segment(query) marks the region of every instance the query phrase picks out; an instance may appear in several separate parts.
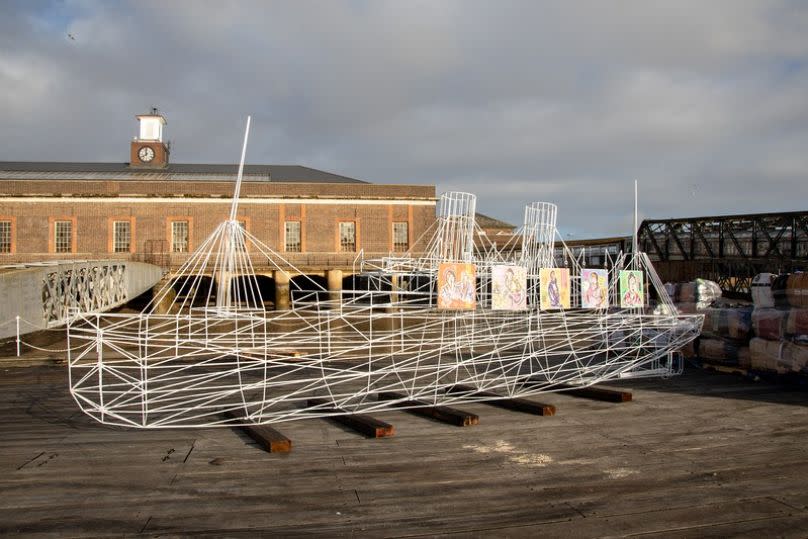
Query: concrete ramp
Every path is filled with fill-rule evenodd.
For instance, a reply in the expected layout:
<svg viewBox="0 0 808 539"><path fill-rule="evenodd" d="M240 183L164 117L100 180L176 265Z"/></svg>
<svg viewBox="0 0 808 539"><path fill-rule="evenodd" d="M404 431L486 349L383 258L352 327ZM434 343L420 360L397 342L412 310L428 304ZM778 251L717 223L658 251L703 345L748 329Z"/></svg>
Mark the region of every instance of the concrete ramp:
<svg viewBox="0 0 808 539"><path fill-rule="evenodd" d="M24 322L20 324L20 333L28 333L65 325L76 310L83 312L103 312L121 306L154 286L163 277L163 269L157 266L140 262L112 260L82 260L9 265L0 267L0 339L17 335L16 324L6 322L15 320L18 315Z"/></svg>

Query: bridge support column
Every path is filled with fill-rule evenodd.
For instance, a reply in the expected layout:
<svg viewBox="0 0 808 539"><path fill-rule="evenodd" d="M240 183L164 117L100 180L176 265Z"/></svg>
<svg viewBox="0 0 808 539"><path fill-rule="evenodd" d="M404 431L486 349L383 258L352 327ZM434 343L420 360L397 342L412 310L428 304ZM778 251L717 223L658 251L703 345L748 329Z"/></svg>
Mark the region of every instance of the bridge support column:
<svg viewBox="0 0 808 539"><path fill-rule="evenodd" d="M274 272L275 290L275 310L290 310L290 277L288 273L284 271L277 270Z"/></svg>
<svg viewBox="0 0 808 539"><path fill-rule="evenodd" d="M329 300L336 303L340 301L341 297L343 273L342 270L337 269L327 270L327 286L329 293Z"/></svg>

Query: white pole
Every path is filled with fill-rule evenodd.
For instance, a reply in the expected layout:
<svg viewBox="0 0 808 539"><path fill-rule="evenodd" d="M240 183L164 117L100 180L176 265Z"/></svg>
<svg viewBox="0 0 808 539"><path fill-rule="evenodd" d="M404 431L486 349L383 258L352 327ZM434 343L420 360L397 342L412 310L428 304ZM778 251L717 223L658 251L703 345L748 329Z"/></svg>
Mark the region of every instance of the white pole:
<svg viewBox="0 0 808 539"><path fill-rule="evenodd" d="M20 358L20 350L21 346L20 335L20 317L18 314L16 317L16 356Z"/></svg>
<svg viewBox="0 0 808 539"><path fill-rule="evenodd" d="M218 279L218 290L216 302L217 308L229 310L231 305L231 281L233 277L234 259L238 232L234 227L239 226L235 222L237 214L247 146L251 120L251 116L247 116L244 139L230 214L229 221L225 226L223 242L224 242L224 257Z"/></svg>
<svg viewBox="0 0 808 539"><path fill-rule="evenodd" d="M636 179L634 182L634 208L633 231L632 255L636 258L638 251L638 237L637 233L638 225L638 183Z"/></svg>
<svg viewBox="0 0 808 539"><path fill-rule="evenodd" d="M240 162L238 170L237 178L232 205L231 207L230 220L232 221L236 219L238 204L240 193L240 189L242 181L244 163L245 161L246 151L251 120L251 116L248 116L246 126Z"/></svg>

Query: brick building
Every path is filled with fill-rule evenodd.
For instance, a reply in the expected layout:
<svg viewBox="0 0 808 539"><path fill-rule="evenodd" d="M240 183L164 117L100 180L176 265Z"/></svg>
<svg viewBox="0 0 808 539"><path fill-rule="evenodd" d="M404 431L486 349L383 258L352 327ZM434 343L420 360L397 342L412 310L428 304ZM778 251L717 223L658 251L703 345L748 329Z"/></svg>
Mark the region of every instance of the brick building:
<svg viewBox="0 0 808 539"><path fill-rule="evenodd" d="M164 118L155 110L139 117L139 136L130 143L130 163L0 162L0 263L74 259L130 259L158 264L169 270L178 267L229 213L237 165L170 163L170 146L163 141ZM435 186L375 184L301 166L277 165L246 165L244 172L238 218L248 231L306 273L325 277L329 269L349 270L360 251L367 257L407 251L435 220ZM256 270L261 270L261 260L255 260Z"/></svg>

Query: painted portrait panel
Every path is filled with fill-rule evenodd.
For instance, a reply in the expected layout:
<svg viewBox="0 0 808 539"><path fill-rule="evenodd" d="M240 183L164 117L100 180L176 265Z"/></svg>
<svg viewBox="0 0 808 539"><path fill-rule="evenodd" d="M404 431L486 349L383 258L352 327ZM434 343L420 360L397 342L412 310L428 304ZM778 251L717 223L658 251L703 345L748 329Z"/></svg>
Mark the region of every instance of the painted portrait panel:
<svg viewBox="0 0 808 539"><path fill-rule="evenodd" d="M609 304L609 294L608 271L604 269L581 269L581 307L587 309L600 309L607 308Z"/></svg>
<svg viewBox="0 0 808 539"><path fill-rule="evenodd" d="M570 280L569 269L565 268L541 268L539 273L540 283L540 307L543 310L558 309L570 309Z"/></svg>
<svg viewBox="0 0 808 539"><path fill-rule="evenodd" d="M501 265L492 266L492 310L523 310L527 308L527 273L526 268L521 266Z"/></svg>
<svg viewBox="0 0 808 539"><path fill-rule="evenodd" d="M440 263L438 274L438 309L447 310L474 310L476 306L476 265L468 263Z"/></svg>
<svg viewBox="0 0 808 539"><path fill-rule="evenodd" d="M619 272L620 290L620 304L621 308L629 308L642 307L644 304L644 277L643 272L632 270L623 270Z"/></svg>

